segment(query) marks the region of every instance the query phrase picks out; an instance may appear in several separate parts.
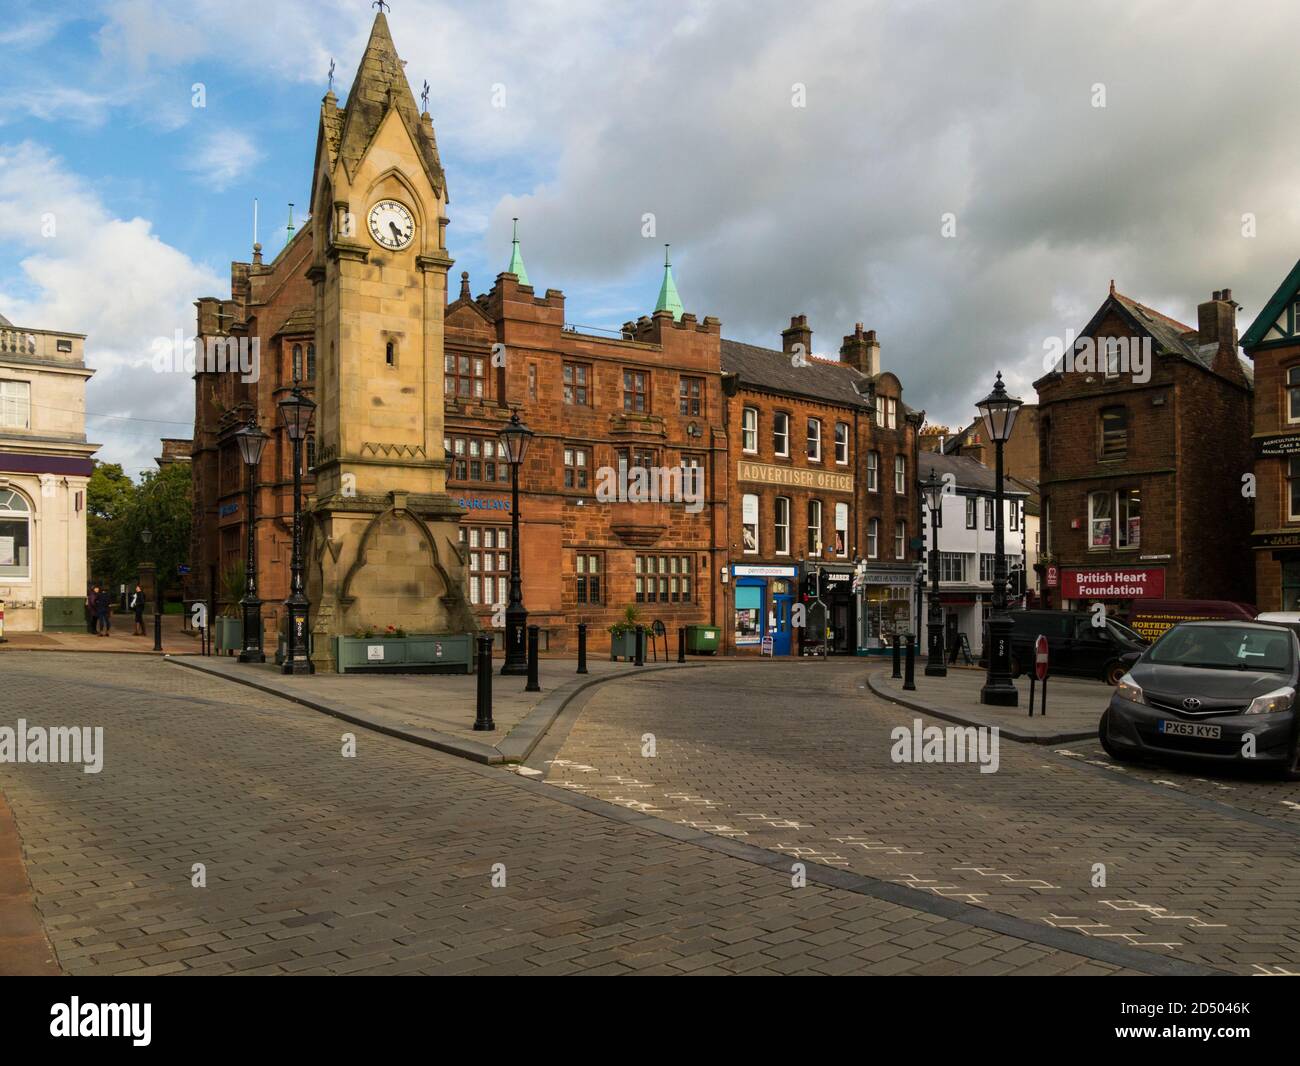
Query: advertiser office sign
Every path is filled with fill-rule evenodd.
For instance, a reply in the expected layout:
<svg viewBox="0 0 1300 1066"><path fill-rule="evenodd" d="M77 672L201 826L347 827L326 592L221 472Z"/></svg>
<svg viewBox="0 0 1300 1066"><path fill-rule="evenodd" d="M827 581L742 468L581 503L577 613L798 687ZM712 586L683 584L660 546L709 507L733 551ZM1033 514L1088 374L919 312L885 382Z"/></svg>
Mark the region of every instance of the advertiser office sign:
<svg viewBox="0 0 1300 1066"><path fill-rule="evenodd" d="M744 482L760 482L772 485L809 488L818 490L853 494L853 479L851 474L803 468L780 466L740 460L737 471L738 480Z"/></svg>
<svg viewBox="0 0 1300 1066"><path fill-rule="evenodd" d="M1108 599L1163 598L1165 589L1165 568L1061 568L1061 596L1066 599Z"/></svg>

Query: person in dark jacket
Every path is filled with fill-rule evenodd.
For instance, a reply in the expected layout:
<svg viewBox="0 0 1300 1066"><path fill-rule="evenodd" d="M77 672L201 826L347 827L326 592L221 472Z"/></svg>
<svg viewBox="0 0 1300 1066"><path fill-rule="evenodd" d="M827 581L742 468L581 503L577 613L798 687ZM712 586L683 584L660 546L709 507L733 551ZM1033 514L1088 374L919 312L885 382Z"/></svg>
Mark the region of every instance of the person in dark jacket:
<svg viewBox="0 0 1300 1066"><path fill-rule="evenodd" d="M92 634L96 634L95 597L97 586L88 588L85 604L85 612L86 628L88 633Z"/></svg>
<svg viewBox="0 0 1300 1066"><path fill-rule="evenodd" d="M146 597L141 586L138 582L129 600L129 607L134 615L134 635L145 635L144 621L145 601Z"/></svg>
<svg viewBox="0 0 1300 1066"><path fill-rule="evenodd" d="M111 624L110 619L110 599L107 590L95 586L94 600L97 632L101 636L106 637L110 635Z"/></svg>

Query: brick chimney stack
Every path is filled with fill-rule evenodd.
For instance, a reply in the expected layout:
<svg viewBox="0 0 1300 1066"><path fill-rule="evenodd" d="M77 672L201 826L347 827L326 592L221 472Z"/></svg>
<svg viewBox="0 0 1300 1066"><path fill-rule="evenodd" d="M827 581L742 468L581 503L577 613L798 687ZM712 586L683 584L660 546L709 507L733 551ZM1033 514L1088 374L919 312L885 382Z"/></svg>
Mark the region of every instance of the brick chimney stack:
<svg viewBox="0 0 1300 1066"><path fill-rule="evenodd" d="M1198 306L1198 340L1200 344L1215 344L1235 351L1237 344L1237 334L1235 318L1236 306L1232 298L1232 289L1212 292L1211 300Z"/></svg>
<svg viewBox="0 0 1300 1066"><path fill-rule="evenodd" d="M808 327L806 314L792 316L790 327L782 331L782 347L784 352L788 354L792 353L796 344L802 344L802 355L807 358L812 356L812 330Z"/></svg>
<svg viewBox="0 0 1300 1066"><path fill-rule="evenodd" d="M855 333L845 336L840 351L841 361L853 367L869 377L876 377L880 372L880 345L877 340L875 330L863 330L863 323L855 323Z"/></svg>

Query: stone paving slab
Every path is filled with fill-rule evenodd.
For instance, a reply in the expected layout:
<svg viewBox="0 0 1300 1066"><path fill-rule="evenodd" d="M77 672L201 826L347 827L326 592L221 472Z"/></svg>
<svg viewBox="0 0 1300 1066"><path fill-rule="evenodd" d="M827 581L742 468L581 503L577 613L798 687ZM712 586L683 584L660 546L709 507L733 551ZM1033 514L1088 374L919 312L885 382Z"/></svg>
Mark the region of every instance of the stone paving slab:
<svg viewBox="0 0 1300 1066"><path fill-rule="evenodd" d="M1024 676L1014 682L1020 698L1018 707L992 707L979 703L979 692L985 681L985 671L950 667L946 677L926 677L921 672L922 664L918 663L914 691L903 690L903 679L893 679L889 669L873 671L869 681L872 692L892 702L948 721L977 726L998 726L1003 738L1026 743L1061 744L1096 736L1100 719L1114 689L1103 682L1067 677L1049 678L1047 712L1043 715L1041 703L1042 685L1037 686L1034 717L1029 717L1029 681Z"/></svg>
<svg viewBox="0 0 1300 1066"><path fill-rule="evenodd" d="M0 783L13 805L37 905L65 970L70 974L558 973L958 973L1004 971L1062 974L1131 974L1143 969L1103 959L1074 932L1050 944L963 919L969 912L936 913L921 893L887 885L902 902L830 883L815 864L805 887L795 887L786 858L758 849L756 862L717 848L711 835L694 844L656 831L656 818L369 732L360 738L355 758L341 758L338 725L312 710L222 678L153 661L102 660L84 656L28 655L6 661L6 691L31 722L55 722L90 714L107 730L104 771L91 776L72 766L0 764ZM194 863L205 864L205 886L193 884ZM726 685L754 686L740 670Z"/></svg>
<svg viewBox="0 0 1300 1066"><path fill-rule="evenodd" d="M1300 975L1300 786L1242 768L1216 773L1202 766L1117 766L1098 753L1093 739L1057 751L1040 744L1001 744L997 769L986 774L969 757L918 762L898 758L893 732L929 715L888 704L870 693L864 668L847 661L814 673L776 668L739 686L719 672L694 676L687 694L669 673L595 691L575 717L567 710L530 765L545 772L544 783L715 837L720 846L753 845L797 861L845 872L1186 964L1246 975ZM647 756L646 734L655 737L654 753Z"/></svg>
<svg viewBox="0 0 1300 1066"><path fill-rule="evenodd" d="M471 674L341 674L285 675L273 664L240 664L235 657L169 656L166 661L282 697L352 723L477 762L492 764L526 759L567 702L591 685L661 670L700 668L700 662L635 666L628 663L589 659L587 675L576 675L576 660L539 659L539 692L526 692L526 677L494 675L492 688L495 731L476 731L477 677Z"/></svg>

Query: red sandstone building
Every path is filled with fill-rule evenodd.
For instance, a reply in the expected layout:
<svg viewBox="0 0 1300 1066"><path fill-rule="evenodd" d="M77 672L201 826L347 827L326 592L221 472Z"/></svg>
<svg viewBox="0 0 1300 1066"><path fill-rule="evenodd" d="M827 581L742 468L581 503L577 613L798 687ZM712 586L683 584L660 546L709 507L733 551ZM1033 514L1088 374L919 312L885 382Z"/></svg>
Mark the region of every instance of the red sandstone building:
<svg viewBox="0 0 1300 1066"><path fill-rule="evenodd" d="M1300 263L1295 265L1242 338L1242 348L1253 361L1255 386L1253 471L1255 484L1254 527L1251 537L1256 581L1256 602L1262 611L1300 611Z"/></svg>
<svg viewBox="0 0 1300 1066"><path fill-rule="evenodd" d="M1253 518L1251 501L1242 494L1243 476L1251 470L1252 382L1237 353L1236 305L1227 289L1198 306L1198 325L1194 329L1114 291L1114 287L1079 337L1073 356L1038 381L1045 596L1049 605L1071 607L1102 600L1125 612L1139 598L1253 600L1253 577L1245 550ZM1149 350L1149 365L1144 372L1135 360Z"/></svg>
<svg viewBox="0 0 1300 1066"><path fill-rule="evenodd" d="M512 552L509 470L497 437L514 409L535 434L519 478L524 601L546 651L572 650L578 623L587 622L592 650L609 647L607 629L630 606L674 635L679 625L704 624L724 631L723 648L795 654L793 602L807 595L818 637L829 628L833 651L864 650L905 617L915 566L915 461L920 415L905 408L897 376L880 370L876 336L858 326L841 347L839 362L811 357L811 331L801 317L786 331L781 352L722 340L718 319L684 313L667 263L657 308L612 336L595 336L567 323L563 293L531 287L516 239L510 263L485 294L473 295L467 274L445 311L442 358L447 489L460 508L467 599L482 629L502 630ZM255 244L251 262L232 263L230 299L204 297L197 302L199 344L217 340L257 352L257 374L240 376L200 363L195 373L194 516L190 597L217 598L247 551L247 480L234 434L252 420L270 437L254 477L259 588L267 634L278 632L288 587L292 526L292 449L276 407L297 383L311 396L316 384L315 307L310 274L315 219L307 219L270 264ZM304 494L313 494L314 441L307 441ZM367 92L365 63L351 95Z"/></svg>

